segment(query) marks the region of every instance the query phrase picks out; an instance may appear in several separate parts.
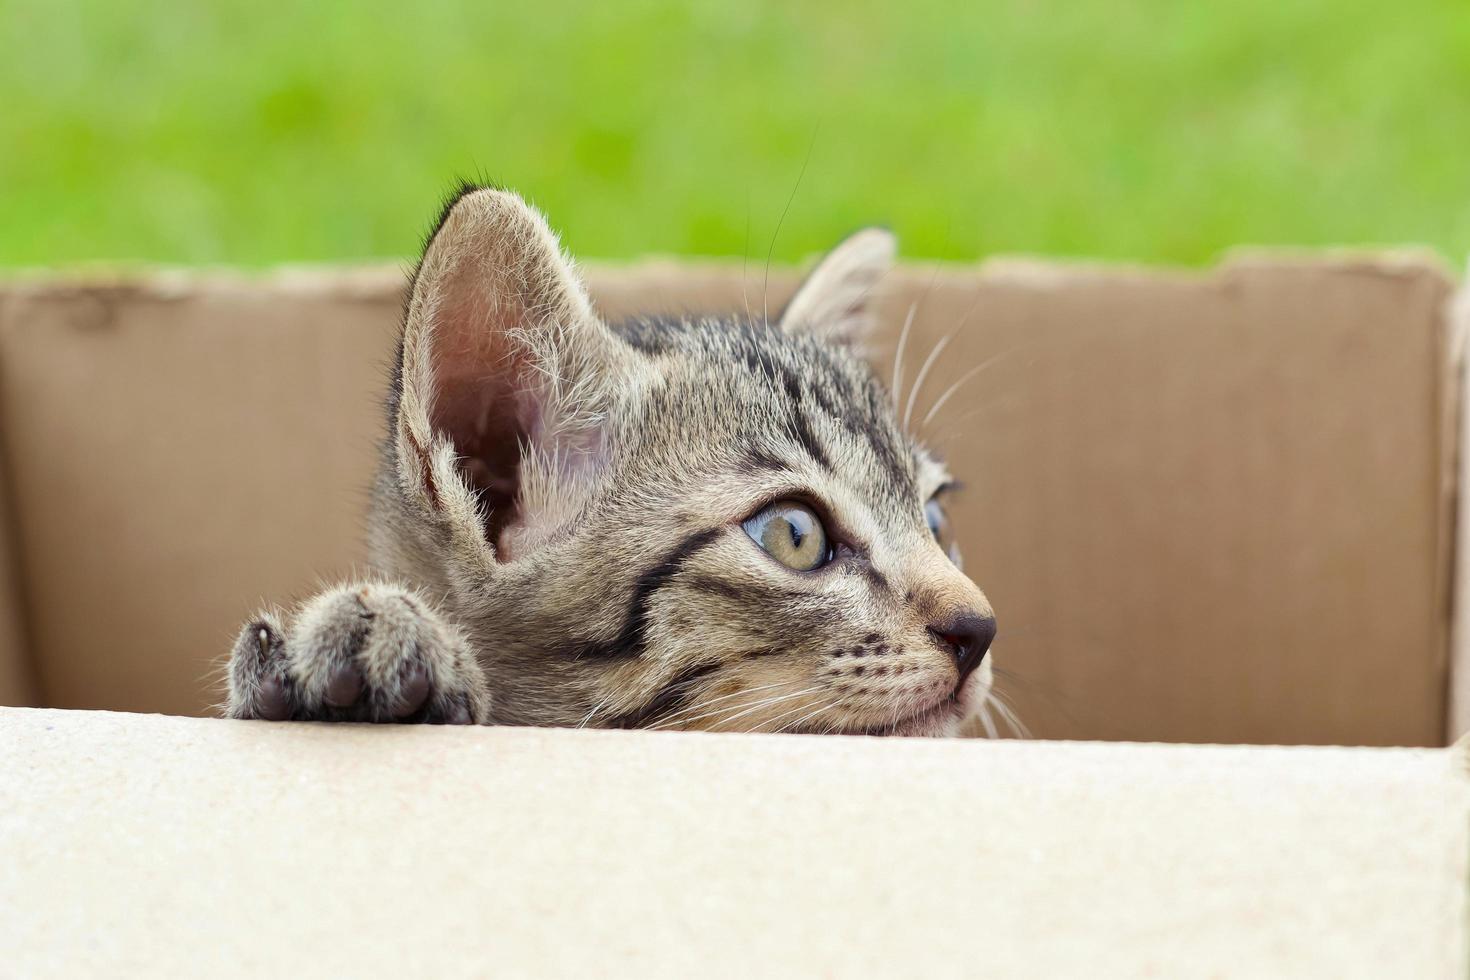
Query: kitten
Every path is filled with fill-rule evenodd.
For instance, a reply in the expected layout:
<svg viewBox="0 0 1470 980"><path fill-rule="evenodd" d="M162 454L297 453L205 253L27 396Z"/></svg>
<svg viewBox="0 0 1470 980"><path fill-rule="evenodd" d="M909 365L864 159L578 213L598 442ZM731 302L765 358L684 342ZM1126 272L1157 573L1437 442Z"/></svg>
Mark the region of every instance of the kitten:
<svg viewBox="0 0 1470 980"><path fill-rule="evenodd" d="M370 519L371 553L382 579L330 589L285 620L265 613L244 628L230 657L228 714L236 718L503 724L923 735L952 734L988 695L994 619L987 599L946 552L942 495L952 485L943 464L899 429L888 394L856 351L870 320L870 293L893 263L894 241L884 230L862 230L839 245L808 278L776 323L749 317L600 321L576 273L541 215L512 193L467 186L446 206L414 275L387 406L388 424Z"/></svg>

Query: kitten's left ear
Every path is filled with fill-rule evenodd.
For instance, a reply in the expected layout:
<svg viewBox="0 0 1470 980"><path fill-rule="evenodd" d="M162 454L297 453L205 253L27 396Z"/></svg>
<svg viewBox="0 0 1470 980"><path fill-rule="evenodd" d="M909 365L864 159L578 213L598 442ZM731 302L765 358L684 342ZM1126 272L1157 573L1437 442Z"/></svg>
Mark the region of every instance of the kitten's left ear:
<svg viewBox="0 0 1470 980"><path fill-rule="evenodd" d="M400 490L427 518L444 518L478 554L487 551L502 562L525 553L565 527L592 492L607 456L609 416L628 375L633 352L600 321L574 268L542 215L512 192L467 186L448 206L415 275L405 317L393 414L395 461Z"/></svg>
<svg viewBox="0 0 1470 980"><path fill-rule="evenodd" d="M781 325L786 332L810 334L836 343L857 344L865 338L873 323L873 295L879 281L893 268L897 243L892 233L880 228L868 228L851 235L827 254L801 286L781 315Z"/></svg>

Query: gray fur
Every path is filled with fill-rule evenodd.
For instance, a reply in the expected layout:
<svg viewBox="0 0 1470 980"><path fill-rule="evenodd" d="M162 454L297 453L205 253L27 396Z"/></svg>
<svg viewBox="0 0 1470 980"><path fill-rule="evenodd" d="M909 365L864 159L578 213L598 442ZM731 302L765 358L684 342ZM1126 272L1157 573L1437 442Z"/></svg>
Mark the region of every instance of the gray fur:
<svg viewBox="0 0 1470 980"><path fill-rule="evenodd" d="M468 189L452 203L427 247L409 301L370 524L371 551L381 582L349 585L311 601L286 626L263 617L246 627L231 659L229 712L232 716L785 731L948 734L988 697L989 659L961 685L953 651L935 632L958 616L993 617L986 598L950 560L925 523L924 504L950 480L941 464L900 429L889 394L857 353L872 291L892 258L892 240L884 231L861 231L824 260L776 324L756 318L642 319L609 326L595 315L575 271L538 213L506 191ZM764 553L743 531L741 522L771 501L798 498L817 508L840 545L835 561L813 573L793 573Z"/></svg>

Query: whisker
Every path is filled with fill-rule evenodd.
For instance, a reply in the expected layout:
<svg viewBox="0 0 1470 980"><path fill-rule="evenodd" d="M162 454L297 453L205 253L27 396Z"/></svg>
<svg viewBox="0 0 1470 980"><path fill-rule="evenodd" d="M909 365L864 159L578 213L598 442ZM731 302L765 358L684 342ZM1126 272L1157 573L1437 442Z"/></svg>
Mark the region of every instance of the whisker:
<svg viewBox="0 0 1470 980"><path fill-rule="evenodd" d="M977 292L975 297L952 331L936 347L930 354L930 361L937 355L940 348L951 338L955 336L964 329L983 298L983 293ZM915 390L910 392L909 403L906 409L903 426L904 430L908 431L908 425L917 391L922 383L922 378L927 369L927 363L925 371L921 371L920 377L916 379Z"/></svg>
<svg viewBox="0 0 1470 980"><path fill-rule="evenodd" d="M803 715L799 718L793 721L785 723L774 730L777 732L782 732L800 725L809 719L828 710L836 705L838 701L834 699L817 707L817 708ZM787 713L787 715L803 710L806 706Z"/></svg>
<svg viewBox="0 0 1470 980"><path fill-rule="evenodd" d="M990 700L988 698L980 704L980 719L989 739L996 740L999 736L994 722L989 712Z"/></svg>
<svg viewBox="0 0 1470 980"><path fill-rule="evenodd" d="M778 730L783 732L800 733L803 725L807 724L812 719L836 706L838 702L832 701L795 720L785 724ZM830 731L835 723L830 721L825 731Z"/></svg>
<svg viewBox="0 0 1470 980"><path fill-rule="evenodd" d="M934 266L931 270L928 281L920 295L911 303L901 330L895 354L891 392L894 410L896 414L902 398L902 364L907 342L915 316L932 295L938 281L940 270L938 266Z"/></svg>
<svg viewBox="0 0 1470 980"><path fill-rule="evenodd" d="M778 724L783 719L807 710L810 706L810 702L799 705L759 724L749 730L752 733L762 733L767 725L776 725L772 732L779 733L785 726Z"/></svg>
<svg viewBox="0 0 1470 980"><path fill-rule="evenodd" d="M752 322L753 318L751 313L748 295L748 266L751 224L750 192L747 186L747 210L745 226L745 237L742 249L742 297L747 323Z"/></svg>
<svg viewBox="0 0 1470 980"><path fill-rule="evenodd" d="M938 398L921 421L919 427L922 431L954 393L958 391L961 386L1006 356L1010 352L1003 352L987 359L969 370L947 388L943 394Z"/></svg>
<svg viewBox="0 0 1470 980"><path fill-rule="evenodd" d="M967 434L965 427L969 422L995 411L998 405L1008 396L1013 399L1017 396L1015 392L1003 392L996 388L981 391L980 397L970 410L956 417L939 419L939 425L932 433L926 432L923 436L924 440L932 444L939 444L949 439Z"/></svg>
<svg viewBox="0 0 1470 980"><path fill-rule="evenodd" d="M1013 688L1024 688L1029 694L1031 700L1041 702L1047 712L1056 714L1075 727L1085 729L1094 728L1097 723L1090 704L1074 694L1069 693L1053 683L1034 679L1011 669L994 666L992 670L997 681L1001 681Z"/></svg>
<svg viewBox="0 0 1470 980"><path fill-rule="evenodd" d="M820 686L758 700L754 703L746 702L728 706L691 717L682 717L674 716L655 726L651 726L649 730L658 730L676 725L691 724L708 718L725 715L730 711L745 709L738 714L721 718L721 722L734 719L760 709L792 698L809 694L821 689Z"/></svg>
<svg viewBox="0 0 1470 980"><path fill-rule="evenodd" d="M989 691L991 701L1002 718L1012 729L1018 738L1029 739L1033 737L1028 727L1020 721L1013 707L1001 692L994 690Z"/></svg>
<svg viewBox="0 0 1470 980"><path fill-rule="evenodd" d="M1007 706L998 704L998 709L1002 714L1019 739L1030 740L1034 738L1028 726L1021 722L1012 709Z"/></svg>
<svg viewBox="0 0 1470 980"><path fill-rule="evenodd" d="M706 708L712 705L723 702L742 695L748 695L788 686L786 681L782 681L750 688L745 688L698 703L690 708Z"/></svg>
<svg viewBox="0 0 1470 980"><path fill-rule="evenodd" d="M585 728L592 718L610 702L616 692L610 692L602 699L597 703L592 708L575 727L579 729Z"/></svg>
<svg viewBox="0 0 1470 980"><path fill-rule="evenodd" d="M987 401L977 405L971 410L955 418L949 418L941 420L941 424L934 432L925 434L925 441L936 444L941 443L955 435L963 435L965 426L976 419L995 409L994 403Z"/></svg>
<svg viewBox="0 0 1470 980"><path fill-rule="evenodd" d="M1014 701L1008 693L1001 691L995 691L1001 703L1007 707L1024 738L1032 739L1036 737L1027 724L1021 721L1018 710Z"/></svg>
<svg viewBox="0 0 1470 980"><path fill-rule="evenodd" d="M664 718L661 723L680 721L680 716L690 711L707 709L713 705L728 701L734 698L747 696L768 690L786 687L787 683L783 681L751 688L743 688L730 693L704 701L700 701L681 708Z"/></svg>
<svg viewBox="0 0 1470 980"><path fill-rule="evenodd" d="M772 254L782 226L801 184L810 162L820 128L820 122L814 129L804 161L796 182L779 218L768 251L762 289L763 315L765 326L769 326L768 292L769 276Z"/></svg>
<svg viewBox="0 0 1470 980"><path fill-rule="evenodd" d="M905 432L909 431L911 415L917 398L922 389L923 384L937 357L953 337L954 332L943 337L934 345L915 379L914 385L909 394L903 418L902 427Z"/></svg>
<svg viewBox="0 0 1470 980"><path fill-rule="evenodd" d="M902 382L902 367L905 348L918 306L919 301L915 300L910 306L900 333L893 369L893 383L891 391L894 410L897 411L899 405Z"/></svg>
<svg viewBox="0 0 1470 980"><path fill-rule="evenodd" d="M768 699L734 715L727 715L714 724L719 725L728 723L781 702L789 700L793 698L806 696L822 690L822 686L818 685L804 690Z"/></svg>

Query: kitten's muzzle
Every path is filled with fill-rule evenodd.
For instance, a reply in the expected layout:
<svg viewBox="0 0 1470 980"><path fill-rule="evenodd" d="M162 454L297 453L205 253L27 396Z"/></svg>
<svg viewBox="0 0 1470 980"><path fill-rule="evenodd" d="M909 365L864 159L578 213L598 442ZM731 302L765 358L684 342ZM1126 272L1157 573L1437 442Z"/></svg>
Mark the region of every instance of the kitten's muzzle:
<svg viewBox="0 0 1470 980"><path fill-rule="evenodd" d="M958 672L956 691L960 688L968 677L982 662L995 637L997 630L996 621L993 616L982 616L973 612L968 611L956 615L945 621L931 624L928 628L943 648L947 649L954 658Z"/></svg>

